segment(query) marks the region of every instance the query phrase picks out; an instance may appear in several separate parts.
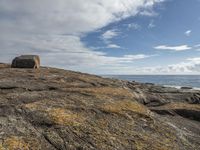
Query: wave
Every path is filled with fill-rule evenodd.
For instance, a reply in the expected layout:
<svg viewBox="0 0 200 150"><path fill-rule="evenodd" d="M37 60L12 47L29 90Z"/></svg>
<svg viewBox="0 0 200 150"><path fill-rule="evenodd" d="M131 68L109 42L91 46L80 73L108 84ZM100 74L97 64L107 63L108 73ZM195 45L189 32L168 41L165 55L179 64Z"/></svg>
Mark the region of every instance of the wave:
<svg viewBox="0 0 200 150"><path fill-rule="evenodd" d="M200 90L200 88L196 87L187 87L174 85L164 85L162 86L167 87L179 89L184 89L185 88L187 90Z"/></svg>

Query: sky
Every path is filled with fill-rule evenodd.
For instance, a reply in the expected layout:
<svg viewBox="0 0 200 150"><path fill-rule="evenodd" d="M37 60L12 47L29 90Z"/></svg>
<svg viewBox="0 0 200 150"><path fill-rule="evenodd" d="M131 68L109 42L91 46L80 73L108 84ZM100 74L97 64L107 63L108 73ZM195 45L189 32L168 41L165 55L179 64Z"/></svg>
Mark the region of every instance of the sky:
<svg viewBox="0 0 200 150"><path fill-rule="evenodd" d="M40 55L41 59L42 65L95 74L125 74L129 75L134 74L200 74L200 0L55 0L0 0L0 62L10 63L14 57L21 55L32 54Z"/></svg>

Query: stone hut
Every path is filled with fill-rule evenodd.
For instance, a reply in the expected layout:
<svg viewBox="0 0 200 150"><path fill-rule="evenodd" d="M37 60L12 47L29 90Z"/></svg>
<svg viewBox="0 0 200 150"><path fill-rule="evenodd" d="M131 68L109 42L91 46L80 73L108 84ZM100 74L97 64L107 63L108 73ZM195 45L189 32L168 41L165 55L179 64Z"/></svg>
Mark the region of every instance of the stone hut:
<svg viewBox="0 0 200 150"><path fill-rule="evenodd" d="M17 57L14 59L13 59L12 63L11 68L29 68L38 69L40 66L40 59L38 55L22 55L18 57Z"/></svg>

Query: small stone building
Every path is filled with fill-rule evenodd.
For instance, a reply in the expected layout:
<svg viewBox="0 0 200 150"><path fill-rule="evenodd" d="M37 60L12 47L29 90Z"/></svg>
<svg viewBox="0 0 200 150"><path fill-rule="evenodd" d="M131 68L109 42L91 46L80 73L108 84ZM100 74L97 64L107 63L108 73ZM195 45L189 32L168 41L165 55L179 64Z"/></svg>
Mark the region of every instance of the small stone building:
<svg viewBox="0 0 200 150"><path fill-rule="evenodd" d="M12 63L11 67L14 68L31 68L36 69L40 67L40 59L38 55L22 55L20 56L15 58L12 62Z"/></svg>

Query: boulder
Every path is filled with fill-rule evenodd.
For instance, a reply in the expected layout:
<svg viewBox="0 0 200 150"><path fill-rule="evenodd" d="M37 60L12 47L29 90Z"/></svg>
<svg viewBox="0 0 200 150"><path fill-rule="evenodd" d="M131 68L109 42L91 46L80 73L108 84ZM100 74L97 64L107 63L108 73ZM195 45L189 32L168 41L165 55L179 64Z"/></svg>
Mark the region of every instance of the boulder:
<svg viewBox="0 0 200 150"><path fill-rule="evenodd" d="M14 68L32 68L36 69L40 67L40 60L39 56L35 55L21 55L23 56L16 57L12 62L12 63L11 67Z"/></svg>

